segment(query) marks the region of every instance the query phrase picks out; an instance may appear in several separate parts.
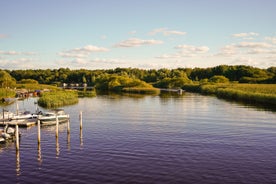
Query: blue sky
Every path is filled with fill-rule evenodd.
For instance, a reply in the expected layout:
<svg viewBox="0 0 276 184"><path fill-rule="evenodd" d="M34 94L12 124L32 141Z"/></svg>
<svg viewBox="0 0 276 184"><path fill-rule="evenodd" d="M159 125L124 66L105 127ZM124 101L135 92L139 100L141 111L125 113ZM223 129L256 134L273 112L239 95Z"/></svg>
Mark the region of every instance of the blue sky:
<svg viewBox="0 0 276 184"><path fill-rule="evenodd" d="M0 69L38 69L68 67L72 69L84 68L89 69L102 69L122 67L142 68L147 69L155 68L202 67L210 67L223 64L232 65L249 65L262 68L267 68L271 66L276 66L276 0L141 0L137 1L131 0L46 0L42 1L34 0L0 0Z"/></svg>

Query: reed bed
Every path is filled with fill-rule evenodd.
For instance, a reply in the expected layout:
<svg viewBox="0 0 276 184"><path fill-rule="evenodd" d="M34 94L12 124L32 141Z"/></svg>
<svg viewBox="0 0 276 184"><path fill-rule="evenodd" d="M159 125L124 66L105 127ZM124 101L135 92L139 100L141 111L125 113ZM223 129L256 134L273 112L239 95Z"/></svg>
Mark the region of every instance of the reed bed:
<svg viewBox="0 0 276 184"><path fill-rule="evenodd" d="M75 91L53 91L51 92L47 92L43 93L41 97L39 98L38 103L41 106L47 108L54 108L67 105L71 105L77 103L78 103L78 93Z"/></svg>
<svg viewBox="0 0 276 184"><path fill-rule="evenodd" d="M96 91L94 90L92 91L78 91L78 97L95 97L96 95Z"/></svg>
<svg viewBox="0 0 276 184"><path fill-rule="evenodd" d="M207 84L199 85L201 84L186 85L182 88L188 91L197 92L204 94L213 94L217 96L222 98L235 100L240 101L244 101L252 103L256 103L269 104L276 105L276 84L235 84L232 83L228 84Z"/></svg>
<svg viewBox="0 0 276 184"><path fill-rule="evenodd" d="M19 89L23 89L36 90L48 89L51 90L58 90L58 87L52 85L40 84L18 84L15 86Z"/></svg>
<svg viewBox="0 0 276 184"><path fill-rule="evenodd" d="M151 87L148 88L144 87L126 87L122 89L122 92L132 93L145 94L158 94L160 93L160 89Z"/></svg>

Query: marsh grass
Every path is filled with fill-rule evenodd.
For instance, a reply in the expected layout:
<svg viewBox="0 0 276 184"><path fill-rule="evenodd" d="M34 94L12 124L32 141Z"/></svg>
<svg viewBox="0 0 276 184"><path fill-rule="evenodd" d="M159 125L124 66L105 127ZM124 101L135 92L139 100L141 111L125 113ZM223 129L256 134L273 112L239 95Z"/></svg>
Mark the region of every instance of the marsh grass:
<svg viewBox="0 0 276 184"><path fill-rule="evenodd" d="M222 98L240 101L244 101L252 103L254 103L271 104L276 105L276 84L239 84L233 83L225 84L221 83L223 84L204 84L202 85L198 84L190 85L186 85L182 88L188 91L197 92L204 94L213 94L217 96Z"/></svg>
<svg viewBox="0 0 276 184"><path fill-rule="evenodd" d="M71 105L77 103L78 103L78 93L75 91L53 91L51 92L47 92L43 93L41 97L39 98L38 103L41 106L47 108L54 108L67 105Z"/></svg>
<svg viewBox="0 0 276 184"><path fill-rule="evenodd" d="M78 95L78 97L95 97L96 95L96 91L94 90L92 91L77 91Z"/></svg>
<svg viewBox="0 0 276 184"><path fill-rule="evenodd" d="M122 92L132 93L145 94L158 94L160 93L160 89L151 87L126 87L122 89Z"/></svg>
<svg viewBox="0 0 276 184"><path fill-rule="evenodd" d="M27 83L29 84L16 84L16 88L21 89L37 90L47 89L54 90L58 90L58 87L52 85L40 84L33 84Z"/></svg>

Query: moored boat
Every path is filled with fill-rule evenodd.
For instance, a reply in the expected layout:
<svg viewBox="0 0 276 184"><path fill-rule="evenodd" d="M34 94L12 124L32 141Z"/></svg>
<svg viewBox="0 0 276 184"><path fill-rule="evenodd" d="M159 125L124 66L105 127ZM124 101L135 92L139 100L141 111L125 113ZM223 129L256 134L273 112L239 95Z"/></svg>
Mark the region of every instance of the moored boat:
<svg viewBox="0 0 276 184"><path fill-rule="evenodd" d="M43 115L38 115L38 118L36 119L40 120L41 125L44 126L51 125L55 125L56 123L57 118L60 123L65 122L69 120L69 114L65 113L66 112L62 109L55 109L55 110L44 113L41 114Z"/></svg>
<svg viewBox="0 0 276 184"><path fill-rule="evenodd" d="M15 114L11 112L3 109L3 111L0 115L0 121L6 121L11 119L14 115Z"/></svg>
<svg viewBox="0 0 276 184"><path fill-rule="evenodd" d="M37 114L33 113L32 113L29 111L23 111L25 112L20 112L15 115L14 115L9 119L12 120L23 120L37 118Z"/></svg>
<svg viewBox="0 0 276 184"><path fill-rule="evenodd" d="M8 126L8 124L5 124L7 125L3 128L5 129L0 129L0 143L4 143L9 140L14 140L16 131L15 130L14 128Z"/></svg>

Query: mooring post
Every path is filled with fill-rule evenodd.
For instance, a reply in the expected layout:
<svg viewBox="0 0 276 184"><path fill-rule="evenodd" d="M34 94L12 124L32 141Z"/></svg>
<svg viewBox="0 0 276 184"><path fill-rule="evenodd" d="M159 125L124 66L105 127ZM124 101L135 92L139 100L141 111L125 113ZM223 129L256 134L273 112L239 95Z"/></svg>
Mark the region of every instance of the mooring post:
<svg viewBox="0 0 276 184"><path fill-rule="evenodd" d="M41 134L40 125L40 121L39 116L37 121L38 133L38 144L40 144L41 140Z"/></svg>
<svg viewBox="0 0 276 184"><path fill-rule="evenodd" d="M80 129L82 129L82 112L81 110L79 115L80 125Z"/></svg>
<svg viewBox="0 0 276 184"><path fill-rule="evenodd" d="M16 124L16 150L19 150L19 131L18 124Z"/></svg>
<svg viewBox="0 0 276 184"><path fill-rule="evenodd" d="M3 126L5 123L5 110L3 108L3 116L2 114L3 118Z"/></svg>
<svg viewBox="0 0 276 184"><path fill-rule="evenodd" d="M19 150L16 150L16 175L19 176L20 174L20 154Z"/></svg>
<svg viewBox="0 0 276 184"><path fill-rule="evenodd" d="M68 118L67 125L67 134L70 134L70 120Z"/></svg>
<svg viewBox="0 0 276 184"><path fill-rule="evenodd" d="M56 137L58 137L59 126L59 122L57 114L56 116Z"/></svg>

